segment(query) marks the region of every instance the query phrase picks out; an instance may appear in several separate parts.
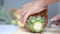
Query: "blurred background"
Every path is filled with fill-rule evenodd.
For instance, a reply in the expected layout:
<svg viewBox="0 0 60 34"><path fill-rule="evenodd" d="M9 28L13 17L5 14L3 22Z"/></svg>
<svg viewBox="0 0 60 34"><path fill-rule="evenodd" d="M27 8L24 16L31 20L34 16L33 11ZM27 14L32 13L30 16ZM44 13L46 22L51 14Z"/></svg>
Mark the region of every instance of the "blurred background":
<svg viewBox="0 0 60 34"><path fill-rule="evenodd" d="M18 26L16 22L14 19L12 19L9 14L9 11L8 11L10 9L20 8L27 3L31 2L32 0L0 0L0 33L4 34L2 32L2 30L6 30L4 29L5 28L7 27L8 29L11 28L13 30L13 29L16 29ZM60 13L60 3L54 3L54 4L50 4L50 5L48 5L48 16L49 16L49 19L58 14L58 13ZM1 25L3 25L1 26ZM11 26L11 25L13 25ZM12 26L14 26L12 27ZM11 26L11 27L10 26ZM14 28L13 28L14 27Z"/></svg>

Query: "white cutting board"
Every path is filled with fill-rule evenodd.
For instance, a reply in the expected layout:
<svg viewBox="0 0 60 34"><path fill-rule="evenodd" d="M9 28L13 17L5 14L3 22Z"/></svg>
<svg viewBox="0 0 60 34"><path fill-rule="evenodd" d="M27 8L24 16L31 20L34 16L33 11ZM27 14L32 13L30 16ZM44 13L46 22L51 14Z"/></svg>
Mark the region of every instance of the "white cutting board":
<svg viewBox="0 0 60 34"><path fill-rule="evenodd" d="M45 31L41 33L41 34L60 34L60 29L56 28L47 28L44 30ZM14 31L13 34L40 34L40 33L34 33L27 32L23 29L20 28L16 29L15 33Z"/></svg>

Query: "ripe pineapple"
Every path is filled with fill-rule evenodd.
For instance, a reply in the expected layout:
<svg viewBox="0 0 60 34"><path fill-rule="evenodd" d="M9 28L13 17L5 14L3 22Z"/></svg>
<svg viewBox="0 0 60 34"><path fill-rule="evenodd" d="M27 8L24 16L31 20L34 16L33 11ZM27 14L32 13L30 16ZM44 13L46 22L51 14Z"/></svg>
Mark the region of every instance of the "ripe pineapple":
<svg viewBox="0 0 60 34"><path fill-rule="evenodd" d="M24 23L23 25L20 19L20 11L17 10L19 9L12 9L11 11L10 9L10 14L12 18L16 21L19 27L24 27Z"/></svg>
<svg viewBox="0 0 60 34"><path fill-rule="evenodd" d="M28 21L27 26L31 31L38 32L42 31L44 29L43 26L45 23L44 24L45 20L43 17L42 17L38 15L39 16L31 16Z"/></svg>
<svg viewBox="0 0 60 34"><path fill-rule="evenodd" d="M47 11L48 13L47 9L47 8L42 11L38 13L32 14L27 18L27 22L25 26L26 26L26 30L27 29L31 32L36 32L34 33L42 32L47 25L48 22L48 18Z"/></svg>

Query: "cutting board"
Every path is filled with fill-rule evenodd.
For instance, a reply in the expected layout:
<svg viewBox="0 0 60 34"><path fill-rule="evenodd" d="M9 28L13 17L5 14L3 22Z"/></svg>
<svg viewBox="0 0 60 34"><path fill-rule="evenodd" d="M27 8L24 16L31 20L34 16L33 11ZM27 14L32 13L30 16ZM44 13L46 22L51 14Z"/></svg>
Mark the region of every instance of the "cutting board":
<svg viewBox="0 0 60 34"><path fill-rule="evenodd" d="M23 29L21 28L17 28L19 29L15 29L17 30L12 33L15 34L60 34L60 29L56 28L47 28L41 33L33 33L27 32Z"/></svg>

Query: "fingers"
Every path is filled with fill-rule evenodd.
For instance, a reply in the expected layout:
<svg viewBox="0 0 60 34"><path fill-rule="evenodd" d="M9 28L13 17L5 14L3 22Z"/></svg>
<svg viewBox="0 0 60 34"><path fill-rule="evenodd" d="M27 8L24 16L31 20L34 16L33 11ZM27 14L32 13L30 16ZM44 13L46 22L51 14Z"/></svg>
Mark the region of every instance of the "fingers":
<svg viewBox="0 0 60 34"><path fill-rule="evenodd" d="M23 25L25 23L28 16L27 12L28 12L29 9L33 6L34 2L31 2L23 6L22 14L21 18L22 18Z"/></svg>
<svg viewBox="0 0 60 34"><path fill-rule="evenodd" d="M60 14L54 17L53 18L55 21L60 20Z"/></svg>
<svg viewBox="0 0 60 34"><path fill-rule="evenodd" d="M22 13L23 17L30 8L31 8L34 3L35 2L31 2L23 6L23 12L22 10L23 14Z"/></svg>
<svg viewBox="0 0 60 34"><path fill-rule="evenodd" d="M23 18L23 24L25 25L27 21L27 19L29 15L29 13L25 14L25 16Z"/></svg>
<svg viewBox="0 0 60 34"><path fill-rule="evenodd" d="M40 11L38 8L37 12L35 11L34 13L38 13L44 10L46 8L40 8Z"/></svg>
<svg viewBox="0 0 60 34"><path fill-rule="evenodd" d="M34 3L35 2L31 2L23 6L22 14L21 18L22 17L22 23L24 19L23 19L25 16L25 15L32 6Z"/></svg>

